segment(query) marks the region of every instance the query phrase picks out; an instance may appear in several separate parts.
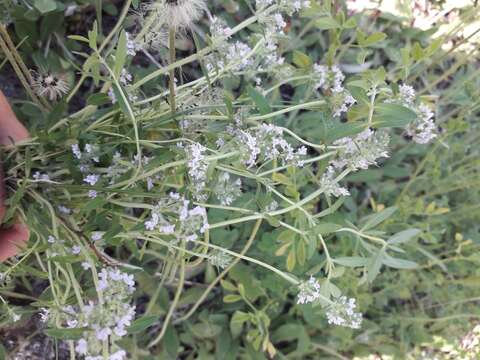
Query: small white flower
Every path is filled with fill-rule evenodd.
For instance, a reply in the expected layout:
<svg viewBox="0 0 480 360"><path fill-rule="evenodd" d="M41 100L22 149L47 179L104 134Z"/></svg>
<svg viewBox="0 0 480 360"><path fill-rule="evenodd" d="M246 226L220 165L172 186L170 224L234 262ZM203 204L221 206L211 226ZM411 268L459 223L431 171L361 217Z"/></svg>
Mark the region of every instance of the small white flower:
<svg viewBox="0 0 480 360"><path fill-rule="evenodd" d="M81 247L77 245L73 246L71 249L71 253L75 255L79 254L81 251Z"/></svg>
<svg viewBox="0 0 480 360"><path fill-rule="evenodd" d="M84 270L88 270L92 268L91 264L90 263L85 261L86 262L82 262L81 265Z"/></svg>
<svg viewBox="0 0 480 360"><path fill-rule="evenodd" d="M356 303L354 298L349 298L342 296L337 298L327 311L326 314L328 321L328 323L351 328L356 329L360 328L362 320L362 313L356 312Z"/></svg>
<svg viewBox="0 0 480 360"><path fill-rule="evenodd" d="M102 239L103 237L103 233L101 232L95 231L97 232L92 232L91 236L91 240L94 241L98 241Z"/></svg>
<svg viewBox="0 0 480 360"><path fill-rule="evenodd" d="M88 193L88 197L91 198L96 198L97 196L97 191L93 190L89 190Z"/></svg>
<svg viewBox="0 0 480 360"><path fill-rule="evenodd" d="M297 304L302 304L311 303L315 301L316 299L320 298L320 285L316 279L312 275L309 280L301 283L298 288L299 290Z"/></svg>
<svg viewBox="0 0 480 360"><path fill-rule="evenodd" d="M75 348L75 351L81 355L86 355L88 350L88 345L86 340L82 338L83 339L78 340L77 344Z"/></svg>
<svg viewBox="0 0 480 360"><path fill-rule="evenodd" d="M82 180L85 182L93 186L94 185L97 183L100 178L100 175L92 174L91 174L87 176Z"/></svg>
<svg viewBox="0 0 480 360"><path fill-rule="evenodd" d="M48 242L52 244L56 242L55 236L54 238L52 235L49 235L47 239Z"/></svg>

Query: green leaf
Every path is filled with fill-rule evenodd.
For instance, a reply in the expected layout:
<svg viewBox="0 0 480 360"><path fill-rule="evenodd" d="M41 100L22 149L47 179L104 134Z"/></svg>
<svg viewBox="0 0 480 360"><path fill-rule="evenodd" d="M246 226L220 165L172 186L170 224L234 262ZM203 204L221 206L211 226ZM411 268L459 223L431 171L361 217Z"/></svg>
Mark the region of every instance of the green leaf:
<svg viewBox="0 0 480 360"><path fill-rule="evenodd" d="M320 29L322 30L335 29L342 27L341 26L334 18L330 17L325 17L315 20L315 26Z"/></svg>
<svg viewBox="0 0 480 360"><path fill-rule="evenodd" d="M230 321L230 330L232 334L233 339L234 338L238 337L241 333L243 328L243 324L250 318L250 314L240 311L235 311Z"/></svg>
<svg viewBox="0 0 480 360"><path fill-rule="evenodd" d="M108 96L107 94L101 93L96 93L98 94L93 94L88 97L87 100L87 104L89 105L93 105L98 106L107 104L111 102L111 100Z"/></svg>
<svg viewBox="0 0 480 360"><path fill-rule="evenodd" d="M361 229L362 232L366 230L370 229L376 226L384 221L394 214L398 209L397 207L389 207L387 208L386 208L380 212L369 216L364 219L368 219L367 220L365 224Z"/></svg>
<svg viewBox="0 0 480 360"><path fill-rule="evenodd" d="M397 233L390 237L387 241L390 244L397 244L404 243L409 241L420 233L421 233L421 230L413 228L412 229L408 229Z"/></svg>
<svg viewBox="0 0 480 360"><path fill-rule="evenodd" d="M287 255L286 266L287 270L291 272L295 267L296 263L296 255L295 251L291 249L289 252L288 257Z"/></svg>
<svg viewBox="0 0 480 360"><path fill-rule="evenodd" d="M271 112L271 108L269 104L267 99L257 90L253 87L248 85L247 90L248 94L250 97L254 102L256 106L262 115L265 115Z"/></svg>
<svg viewBox="0 0 480 360"><path fill-rule="evenodd" d="M242 297L238 295L233 294L229 294L229 295L224 296L223 301L226 303L231 303L236 302L242 300Z"/></svg>
<svg viewBox="0 0 480 360"><path fill-rule="evenodd" d="M297 50L296 49L293 53L293 63L298 67L304 69L310 68L312 65L312 59L306 54Z"/></svg>
<svg viewBox="0 0 480 360"><path fill-rule="evenodd" d="M341 257L333 259L334 262L343 266L352 267L358 267L367 266L370 260L371 259L359 257Z"/></svg>
<svg viewBox="0 0 480 360"><path fill-rule="evenodd" d="M34 5L35 7L40 13L45 14L52 11L56 10L56 8L57 6L55 1L53 0L35 0Z"/></svg>
<svg viewBox="0 0 480 360"><path fill-rule="evenodd" d="M375 114L373 117L373 125L378 128L385 127L404 127L410 123L411 121L415 120L417 116L415 112L408 108L401 105L389 103L383 103L375 106Z"/></svg>
<svg viewBox="0 0 480 360"><path fill-rule="evenodd" d="M89 41L88 39L83 36L77 35L69 35L68 38L74 40L83 42L88 43Z"/></svg>
<svg viewBox="0 0 480 360"><path fill-rule="evenodd" d="M381 32L378 32L374 33L365 38L361 39L361 41L359 41L359 45L364 46L369 46L381 41L385 39L387 36L385 33Z"/></svg>
<svg viewBox="0 0 480 360"><path fill-rule="evenodd" d="M374 256L374 257L370 259L369 264L367 268L367 281L371 284L376 277L377 277L380 272L381 267L385 256L385 252L383 248Z"/></svg>
<svg viewBox="0 0 480 360"><path fill-rule="evenodd" d="M417 61L421 60L424 56L424 51L418 42L416 42L413 47L412 50L412 58Z"/></svg>
<svg viewBox="0 0 480 360"><path fill-rule="evenodd" d="M325 235L332 233L342 228L342 226L335 223L321 223L323 224L319 224L312 228L309 232L316 235L318 234Z"/></svg>
<svg viewBox="0 0 480 360"><path fill-rule="evenodd" d="M390 267L398 269L414 269L418 267L418 264L412 261L398 258L394 258L389 256L385 256L383 260L383 264Z"/></svg>
<svg viewBox="0 0 480 360"><path fill-rule="evenodd" d="M225 280L221 280L221 286L225 289L231 291L237 291L237 287L233 284L230 282Z"/></svg>
<svg viewBox="0 0 480 360"><path fill-rule="evenodd" d="M128 329L128 333L133 334L138 333L146 329L154 324L159 320L160 316L158 315L145 315L133 321L131 325Z"/></svg>
<svg viewBox="0 0 480 360"><path fill-rule="evenodd" d="M83 337L83 332L87 330L88 329L78 328L49 328L51 329L46 329L45 332L48 336L59 339L66 340L77 340Z"/></svg>
<svg viewBox="0 0 480 360"><path fill-rule="evenodd" d="M115 55L115 63L113 69L116 78L118 79L120 76L125 64L127 53L127 39L125 31L122 31L120 35L118 40L117 47Z"/></svg>

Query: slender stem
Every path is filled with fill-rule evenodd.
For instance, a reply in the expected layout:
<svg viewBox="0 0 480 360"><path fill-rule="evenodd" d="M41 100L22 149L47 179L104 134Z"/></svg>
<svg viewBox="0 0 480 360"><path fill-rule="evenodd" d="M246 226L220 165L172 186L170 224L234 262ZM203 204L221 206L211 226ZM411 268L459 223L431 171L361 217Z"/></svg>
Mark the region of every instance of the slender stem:
<svg viewBox="0 0 480 360"><path fill-rule="evenodd" d="M169 92L170 106L172 115L174 115L176 110L175 97L175 69L173 66L169 71ZM176 56L175 41L175 28L171 27L169 31L169 63L174 65Z"/></svg>
<svg viewBox="0 0 480 360"><path fill-rule="evenodd" d="M180 277L178 282L177 289L175 295L168 312L164 320L162 328L160 332L156 338L148 344L148 348L155 346L162 339L165 334L168 325L175 309L180 299L181 294L183 290L184 283L185 277L185 262L184 253L182 249L179 255L181 258L180 273ZM182 245L183 249L185 246L185 241Z"/></svg>
<svg viewBox="0 0 480 360"><path fill-rule="evenodd" d="M223 277L240 261L240 257L235 257L233 261L223 270L205 290L200 297L196 302L189 310L185 315L178 319L175 323L182 322L186 320L195 313L198 308L204 301L208 295ZM253 228L249 238L247 242L239 254L242 256L246 254L252 244L261 225L263 219L258 219L255 224Z"/></svg>

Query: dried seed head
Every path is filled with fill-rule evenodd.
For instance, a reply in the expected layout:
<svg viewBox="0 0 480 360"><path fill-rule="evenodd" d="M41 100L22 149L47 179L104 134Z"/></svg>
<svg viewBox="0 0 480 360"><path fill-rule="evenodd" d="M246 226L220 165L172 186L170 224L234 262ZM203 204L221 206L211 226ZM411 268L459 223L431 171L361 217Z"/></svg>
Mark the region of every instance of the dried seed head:
<svg viewBox="0 0 480 360"><path fill-rule="evenodd" d="M70 87L68 83L64 74L56 74L48 72L42 73L32 72L33 81L32 82L32 86L34 90L38 96L47 97L50 101L54 101L60 98L69 91Z"/></svg>

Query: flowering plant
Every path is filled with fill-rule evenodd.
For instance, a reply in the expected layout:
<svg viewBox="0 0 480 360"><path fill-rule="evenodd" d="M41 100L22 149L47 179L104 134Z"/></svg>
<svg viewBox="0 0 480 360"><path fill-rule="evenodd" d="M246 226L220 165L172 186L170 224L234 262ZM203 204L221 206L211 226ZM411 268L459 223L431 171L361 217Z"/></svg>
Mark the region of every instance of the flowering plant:
<svg viewBox="0 0 480 360"><path fill-rule="evenodd" d="M224 303L246 303L249 312L236 310L232 318L232 334L248 327L246 339L254 349L274 356L277 351L270 337L267 311L254 302L261 296L237 277L226 280L228 274L241 268L241 261L254 264L283 279L285 296L296 296L296 305L321 310L328 324L356 329L361 328L363 304L341 287L341 272L348 268L361 269L361 283L372 284L384 266L399 269L416 269L417 263L403 257L402 245L421 235L417 228L402 228L392 234L376 229L398 209L391 206L353 223L345 219L330 220L350 194L346 179L355 172L381 165L398 150L390 141L403 135L424 146L439 137L434 121L435 105L428 96L418 96L412 85L405 82L400 71L389 74L381 67L346 76L336 58L336 47L314 61L306 53L288 51L289 24L301 18L317 20L320 30L330 20L329 31L337 37L356 26L340 12L334 19L315 1L259 0L251 5L252 15L239 22L211 15L204 0L160 0L137 7L134 26L127 28L124 21L132 1L127 1L114 29L103 40L96 22L88 36L71 35L79 48L77 55L84 58L80 79L73 88L64 76L50 71L24 73L33 90L32 97L41 111L48 113L46 127L35 131L31 140L18 144L7 152L8 180L12 192L6 221L18 214L31 230L30 245L16 264L35 256L35 271L46 279L48 285L36 305L49 335L67 340L71 352L89 359L127 359L126 336L150 329L147 348L155 348L171 331L171 326L186 323L221 284ZM314 126L321 127L323 118L331 125L321 142L293 130L297 115L313 115ZM86 107L65 116L66 106L87 79L102 89L88 98ZM150 56L158 51L163 64L145 75L131 74L137 56ZM275 248L276 259L263 259L247 252L266 230L273 237L260 243ZM355 242L354 251L332 253L330 241L343 235ZM180 43L191 37L197 50L185 58L176 53ZM357 41L364 50L385 39L377 33ZM283 99L282 87L302 88L303 98ZM195 287L192 279L204 272L210 281L206 287ZM6 282L17 270L15 265L4 270L2 280ZM140 301L145 287L154 287L146 303ZM158 311L158 297L169 303L164 312ZM9 307L9 312L15 321L16 310ZM182 67L191 67L186 77Z"/></svg>

